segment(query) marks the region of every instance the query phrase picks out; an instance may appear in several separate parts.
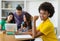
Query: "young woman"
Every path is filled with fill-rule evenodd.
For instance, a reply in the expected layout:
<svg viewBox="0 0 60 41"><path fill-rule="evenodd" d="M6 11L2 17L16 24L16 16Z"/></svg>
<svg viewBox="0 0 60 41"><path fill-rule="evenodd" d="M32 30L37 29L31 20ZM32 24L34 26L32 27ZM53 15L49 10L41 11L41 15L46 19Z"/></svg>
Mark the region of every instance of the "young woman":
<svg viewBox="0 0 60 41"><path fill-rule="evenodd" d="M31 15L28 13L27 13L23 15L23 22L22 22L20 30L23 32L28 32L26 31L32 30L32 24Z"/></svg>
<svg viewBox="0 0 60 41"><path fill-rule="evenodd" d="M25 13L23 16L23 21L21 25L21 28L19 30L16 34L20 32L23 32L20 34L28 34L32 35L32 17L29 13ZM29 40L23 40L26 41L31 41ZM33 41L33 40L34 39L30 40Z"/></svg>
<svg viewBox="0 0 60 41"><path fill-rule="evenodd" d="M38 18L38 16L34 16L33 20L34 18L34 35L35 33L34 37L36 37L43 36L41 37L43 41L58 41L55 33L54 32L54 26L52 22L51 22L49 18L51 18L53 15L55 11L53 5L52 4L48 2L45 2L41 4L38 9L39 11L40 17L43 22L37 27L37 30L36 27L36 21Z"/></svg>
<svg viewBox="0 0 60 41"><path fill-rule="evenodd" d="M5 23L15 23L15 21L14 16L12 12L10 12L6 19L1 21L0 22L0 28L1 30L5 30Z"/></svg>

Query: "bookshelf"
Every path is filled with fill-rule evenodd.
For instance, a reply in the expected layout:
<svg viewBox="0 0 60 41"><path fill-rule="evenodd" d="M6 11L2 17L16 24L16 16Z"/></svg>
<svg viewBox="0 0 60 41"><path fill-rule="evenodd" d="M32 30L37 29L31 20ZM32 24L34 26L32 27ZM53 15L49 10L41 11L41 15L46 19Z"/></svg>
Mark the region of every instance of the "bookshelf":
<svg viewBox="0 0 60 41"><path fill-rule="evenodd" d="M8 16L9 12L15 12L17 4L18 5L20 5L23 9L24 10L26 11L26 0L1 0L1 11L2 15L1 13L1 19L6 18Z"/></svg>

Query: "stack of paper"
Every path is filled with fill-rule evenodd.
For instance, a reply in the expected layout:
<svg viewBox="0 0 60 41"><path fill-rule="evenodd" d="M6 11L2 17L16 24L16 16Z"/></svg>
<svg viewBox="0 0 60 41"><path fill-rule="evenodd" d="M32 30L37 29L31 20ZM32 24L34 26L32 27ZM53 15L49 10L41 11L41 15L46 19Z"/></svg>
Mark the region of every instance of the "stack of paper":
<svg viewBox="0 0 60 41"><path fill-rule="evenodd" d="M30 35L15 35L15 38L18 38L16 39L21 38L28 38L26 39L31 38L33 37Z"/></svg>

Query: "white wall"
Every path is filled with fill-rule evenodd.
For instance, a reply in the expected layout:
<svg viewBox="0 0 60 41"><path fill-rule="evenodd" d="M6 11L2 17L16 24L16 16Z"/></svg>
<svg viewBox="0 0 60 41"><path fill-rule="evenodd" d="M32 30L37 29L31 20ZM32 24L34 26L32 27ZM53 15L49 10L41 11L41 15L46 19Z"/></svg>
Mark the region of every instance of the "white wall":
<svg viewBox="0 0 60 41"><path fill-rule="evenodd" d="M0 1L0 21L1 19L1 0Z"/></svg>
<svg viewBox="0 0 60 41"><path fill-rule="evenodd" d="M58 35L60 35L60 0L58 0Z"/></svg>

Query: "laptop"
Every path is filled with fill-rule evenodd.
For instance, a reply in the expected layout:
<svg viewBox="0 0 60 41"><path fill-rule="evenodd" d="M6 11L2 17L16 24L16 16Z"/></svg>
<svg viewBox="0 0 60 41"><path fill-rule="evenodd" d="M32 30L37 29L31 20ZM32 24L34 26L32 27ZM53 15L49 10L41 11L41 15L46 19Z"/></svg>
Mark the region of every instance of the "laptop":
<svg viewBox="0 0 60 41"><path fill-rule="evenodd" d="M6 25L5 23L6 34L11 34L9 35L14 34L15 34L15 33L17 30L17 24L7 23Z"/></svg>

